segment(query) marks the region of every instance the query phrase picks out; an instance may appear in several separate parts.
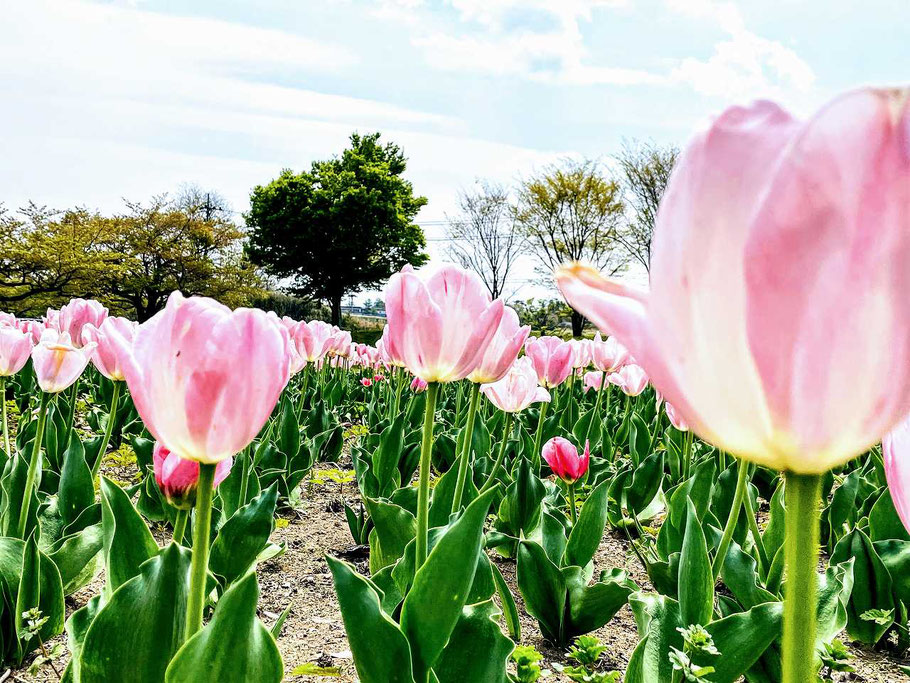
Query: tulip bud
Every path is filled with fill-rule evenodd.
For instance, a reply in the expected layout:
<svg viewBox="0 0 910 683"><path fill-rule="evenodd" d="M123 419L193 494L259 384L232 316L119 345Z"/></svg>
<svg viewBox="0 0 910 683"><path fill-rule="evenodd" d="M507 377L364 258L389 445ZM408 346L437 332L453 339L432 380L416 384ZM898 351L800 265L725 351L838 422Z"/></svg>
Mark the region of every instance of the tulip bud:
<svg viewBox="0 0 910 683"><path fill-rule="evenodd" d="M199 476L200 466L198 461L181 458L156 442L153 451L153 465L156 482L170 505L178 509L189 510L195 505L196 489ZM232 457L218 462L215 471L214 486L216 487L229 475L233 461Z"/></svg>
<svg viewBox="0 0 910 683"><path fill-rule="evenodd" d="M586 440L583 456L579 456L577 449L571 442L561 437L552 437L544 446L542 450L542 456L556 476L569 484L576 482L584 476L589 467L590 453L589 445Z"/></svg>
<svg viewBox="0 0 910 683"><path fill-rule="evenodd" d="M416 393L420 393L426 390L429 384L420 378L415 376L412 381L410 385L411 390Z"/></svg>

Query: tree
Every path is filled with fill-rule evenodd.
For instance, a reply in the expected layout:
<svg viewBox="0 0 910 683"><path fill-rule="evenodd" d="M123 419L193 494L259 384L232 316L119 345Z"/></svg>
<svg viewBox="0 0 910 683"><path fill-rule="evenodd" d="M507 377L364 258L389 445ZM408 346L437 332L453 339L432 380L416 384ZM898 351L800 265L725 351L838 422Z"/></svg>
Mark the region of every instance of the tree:
<svg viewBox="0 0 910 683"><path fill-rule="evenodd" d="M465 268L474 271L480 278L494 300L504 294L510 273L518 256L524 247L524 237L515 225L515 212L510 203L508 191L502 185L480 180L474 192L461 190L458 201L460 214L453 218L448 218L447 236L451 242L448 252L452 258Z"/></svg>
<svg viewBox="0 0 910 683"><path fill-rule="evenodd" d="M0 306L20 315L39 315L49 306L58 306L76 296L97 298L117 313L145 320L162 308L170 292L179 288L185 295L209 295L229 305L244 305L264 293L260 277L244 254L244 232L229 219L230 211L223 207L217 211L212 200L207 207L195 208L185 192L172 200L166 195L155 196L149 203L127 202L125 211L109 217L83 208L56 211L30 204L16 216L0 208Z"/></svg>
<svg viewBox="0 0 910 683"><path fill-rule="evenodd" d="M411 183L402 177L407 163L401 149L393 143L380 144L380 133L362 136L351 134L349 147L337 158L313 162L310 171L297 174L287 169L267 185L255 187L251 194L251 207L245 218L250 230L250 257L272 275L291 279L287 289L292 293L330 302L333 323L340 324L342 298L366 288L376 287L406 264L421 265L427 260L423 230L412 221L427 199L414 195Z"/></svg>
<svg viewBox="0 0 910 683"><path fill-rule="evenodd" d="M679 154L679 149L673 146L661 147L653 143L627 142L616 158L622 175L624 188L632 211L625 226L618 232L617 237L632 258L649 270L651 240L660 200L665 189Z"/></svg>
<svg viewBox="0 0 910 683"><path fill-rule="evenodd" d="M624 270L629 259L618 240L618 231L624 210L621 191L617 183L603 174L597 162L589 160L579 161L567 159L558 164L547 167L539 174L523 181L518 190L517 220L528 241L528 249L538 260L538 271L549 277L557 266L570 261L585 261L612 275ZM573 310L571 317L573 336L582 335L584 316Z"/></svg>

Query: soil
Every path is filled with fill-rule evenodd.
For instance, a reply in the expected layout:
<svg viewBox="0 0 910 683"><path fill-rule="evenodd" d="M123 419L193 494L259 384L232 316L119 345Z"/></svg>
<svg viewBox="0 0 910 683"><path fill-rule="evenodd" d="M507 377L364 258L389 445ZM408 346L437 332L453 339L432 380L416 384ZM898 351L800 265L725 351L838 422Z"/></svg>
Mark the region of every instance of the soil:
<svg viewBox="0 0 910 683"><path fill-rule="evenodd" d="M270 627L289 604L291 609L277 642L285 663L287 681L335 680L350 683L357 681L330 575L323 555L328 552L352 562L366 574L366 557L362 549L354 546L344 518L342 500L356 504L357 492L353 484L317 484L309 481L300 509L283 511L281 526L275 530L271 540L286 545L285 553L260 565L258 569L261 592L259 616ZM866 683L890 683L910 680L898 667L910 663L883 652L852 645L856 673L835 674L833 680ZM624 670L638 641L635 622L627 604L608 624L593 633L608 647L604 655L603 668ZM550 673L545 680L564 681L568 679L552 671L552 662L569 664L564 651L544 641L535 620L526 614L516 587L514 561L500 558L493 553L493 557L513 591L521 613L522 644L535 646L544 656L541 666ZM617 566L624 567L643 591L652 590L648 578L621 532L607 531L595 557L595 575L602 569ZM58 680L50 665L44 664L33 677L24 670L11 672L7 680L23 682L45 682ZM67 600L68 615L100 591L104 579L100 577ZM326 667L337 667L339 674L329 679L314 675L293 675L294 668L308 663ZM65 650L52 664L61 673L69 657ZM113 476L128 480L130 472L121 466ZM155 530L161 542L168 536L161 528ZM65 643L65 636L61 636L48 644ZM0 683L4 681L5 672L0 672Z"/></svg>

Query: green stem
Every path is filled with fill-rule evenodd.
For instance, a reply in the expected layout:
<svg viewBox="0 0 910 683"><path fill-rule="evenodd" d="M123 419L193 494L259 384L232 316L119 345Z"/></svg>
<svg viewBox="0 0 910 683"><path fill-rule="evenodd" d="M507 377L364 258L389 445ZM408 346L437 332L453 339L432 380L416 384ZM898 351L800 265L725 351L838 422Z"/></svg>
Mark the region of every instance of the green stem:
<svg viewBox="0 0 910 683"><path fill-rule="evenodd" d="M107 422L102 442L96 459L92 467L92 475L93 479L97 479L101 465L111 438L114 422L115 424L121 386L120 381L115 381L113 385L113 390Z"/></svg>
<svg viewBox="0 0 910 683"><path fill-rule="evenodd" d="M573 528L577 523L576 494L575 489L575 483L573 483L568 485L569 499L569 504L570 512Z"/></svg>
<svg viewBox="0 0 910 683"><path fill-rule="evenodd" d="M0 399L2 399L2 410L3 432L5 452L8 458L12 457L10 444L8 424L8 420L6 400L6 383L7 379L5 376L0 379Z"/></svg>
<svg viewBox="0 0 910 683"><path fill-rule="evenodd" d="M766 576L770 568L770 562L765 548L763 543L763 539L757 521L750 496L745 496L744 503L748 522L759 558L759 567L763 576Z"/></svg>
<svg viewBox="0 0 910 683"><path fill-rule="evenodd" d="M179 544L182 544L184 538L189 514L187 509L180 509L177 511L177 515L173 529L173 541Z"/></svg>
<svg viewBox="0 0 910 683"><path fill-rule="evenodd" d="M202 628L206 594L207 572L210 547L211 519L216 464L200 463L196 495L196 501L190 581L190 586L187 604L185 638L188 639Z"/></svg>
<svg viewBox="0 0 910 683"><path fill-rule="evenodd" d="M472 383L464 438L461 452L459 458L459 464L455 489L451 511L456 512L460 509L472 454L474 423L480 395L480 384Z"/></svg>
<svg viewBox="0 0 910 683"><path fill-rule="evenodd" d="M539 472L541 461L541 444L544 425L545 420L549 404L548 402L542 402L540 409L539 420L536 432L534 450L532 454L532 461Z"/></svg>
<svg viewBox="0 0 910 683"><path fill-rule="evenodd" d="M588 423L585 436L585 442L589 441L591 425L595 419L600 419L600 410L602 403L602 399L604 391L604 387L606 376L606 372L602 372L601 379L601 383L598 389L595 405L593 411L592 416Z"/></svg>
<svg viewBox="0 0 910 683"><path fill-rule="evenodd" d="M37 427L32 446L32 450L27 473L17 530L17 537L25 541L25 533L31 502L32 492L35 487L38 472L41 461L41 449L45 428L47 409L51 394L42 391L39 411Z"/></svg>
<svg viewBox="0 0 910 683"><path fill-rule="evenodd" d="M512 413L506 412L505 416L502 441L500 447L498 455L487 481L480 490L479 495L481 495L491 488L495 484L499 470L501 467L505 457L512 423Z"/></svg>
<svg viewBox="0 0 910 683"><path fill-rule="evenodd" d="M428 544L429 482L431 465L431 460L436 402L440 384L432 382L428 384L422 435L421 454L420 458L417 515L417 526L415 564L415 570L419 570L426 560Z"/></svg>
<svg viewBox="0 0 910 683"><path fill-rule="evenodd" d="M690 472L693 441L693 434L690 429L686 434L684 446L683 461L682 481L688 480Z"/></svg>
<svg viewBox="0 0 910 683"><path fill-rule="evenodd" d="M733 500L720 543L715 556L713 566L713 576L716 581L722 570L725 560L740 513L748 482L749 465L744 459L740 459L738 463L737 482Z"/></svg>
<svg viewBox="0 0 910 683"><path fill-rule="evenodd" d="M64 450L69 447L69 443L73 427L75 416L75 412L78 390L79 378L77 378L72 385L69 391L70 397L67 416L65 424L64 436L61 442Z"/></svg>
<svg viewBox="0 0 910 683"><path fill-rule="evenodd" d="M306 398L310 375L310 366L308 363L302 370L303 377L298 410L298 422L302 422L304 413Z"/></svg>
<svg viewBox="0 0 910 683"><path fill-rule="evenodd" d="M815 647L817 622L817 568L819 553L820 492L821 476L797 474L785 471L786 536L785 541L786 580L782 649L782 663L783 683L813 683L816 679Z"/></svg>

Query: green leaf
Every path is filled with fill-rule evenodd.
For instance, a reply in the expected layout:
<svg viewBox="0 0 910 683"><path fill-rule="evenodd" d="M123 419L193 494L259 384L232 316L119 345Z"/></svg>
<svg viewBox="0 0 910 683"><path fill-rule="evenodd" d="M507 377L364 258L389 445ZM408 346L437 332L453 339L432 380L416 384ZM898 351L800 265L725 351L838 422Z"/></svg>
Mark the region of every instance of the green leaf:
<svg viewBox="0 0 910 683"><path fill-rule="evenodd" d="M253 680L259 683L280 683L283 677L283 663L274 639L269 631L256 616L259 589L255 573L251 572L235 582L224 594L217 604L212 619L203 629L192 636L177 653L167 668L165 679L167 683L193 683L203 680L210 680L222 683L246 683Z"/></svg>
<svg viewBox="0 0 910 683"><path fill-rule="evenodd" d="M873 542L892 539L903 541L910 541L910 536L900 519L894 506L889 488L885 487L869 513L869 536Z"/></svg>
<svg viewBox="0 0 910 683"><path fill-rule="evenodd" d="M168 664L183 642L191 556L189 551L173 543L142 565L139 574L123 583L100 610L88 628L82 650L80 683L162 683Z"/></svg>
<svg viewBox="0 0 910 683"><path fill-rule="evenodd" d="M853 569L854 579L853 590L847 608L847 632L853 639L872 645L878 642L890 626L862 619L860 615L871 609L894 609L891 577L868 536L860 529L855 529L839 539L831 558L831 564L836 565L853 558L855 562Z"/></svg>
<svg viewBox="0 0 910 683"><path fill-rule="evenodd" d="M454 629L473 583L483 536L483 524L496 489L491 489L470 504L462 515L436 543L423 566L417 570L412 586L403 603L401 617L401 629L411 645L414 668L418 678L431 669Z"/></svg>
<svg viewBox="0 0 910 683"><path fill-rule="evenodd" d="M433 670L440 683L464 683L468 682L503 683L506 679L506 664L514 645L502 632L497 622L500 613L492 601L485 601L477 604L465 606L444 650Z"/></svg>
<svg viewBox="0 0 910 683"><path fill-rule="evenodd" d="M682 623L684 627L694 624L706 625L710 622L713 611L714 581L704 533L694 504L689 498L687 522L680 558L678 581L679 603Z"/></svg>
<svg viewBox="0 0 910 683"><path fill-rule="evenodd" d="M278 432L278 440L277 445L280 451L289 459L296 457L300 449L300 428L298 424L296 412L291 401L285 401L283 407L279 423Z"/></svg>
<svg viewBox="0 0 910 683"><path fill-rule="evenodd" d="M327 562L332 573L344 624L360 683L414 683L409 645L407 639L398 626L380 607L381 597L373 585L345 562L326 556Z"/></svg>
<svg viewBox="0 0 910 683"><path fill-rule="evenodd" d="M586 500L578 517L577 523L570 533L565 552L565 565L574 565L583 568L589 563L600 544L607 520L607 510L609 481L605 481L598 485Z"/></svg>
<svg viewBox="0 0 910 683"><path fill-rule="evenodd" d="M248 504L240 508L220 529L212 545L209 566L211 572L224 580L224 585L228 586L247 572L254 563L260 552L266 547L270 535L274 528L274 517L277 501L277 487L273 484Z"/></svg>
<svg viewBox="0 0 910 683"><path fill-rule="evenodd" d="M569 567L562 570L568 592L568 622L565 626L565 635L566 639L593 631L610 621L627 602L630 594L639 589L624 570L615 568L602 574L599 581L589 586L585 585L585 579L580 567Z"/></svg>
<svg viewBox="0 0 910 683"><path fill-rule="evenodd" d="M883 563L888 570L893 582L893 590L896 598L906 604L910 605L910 541L892 540L884 540L873 543L874 547Z"/></svg>
<svg viewBox="0 0 910 683"><path fill-rule="evenodd" d="M771 602L758 605L745 612L734 614L708 624L706 628L721 656L714 656L698 653L692 653L692 662L699 666L713 666L715 671L709 679L714 683L734 683L758 660L765 651L780 635L783 609L782 602Z"/></svg>
<svg viewBox="0 0 910 683"><path fill-rule="evenodd" d="M94 485L90 470L85 460L85 454L81 441L75 436L71 439L69 447L63 455L63 465L58 495L58 510L64 525L68 525L75 521L82 512L94 503Z"/></svg>
<svg viewBox="0 0 910 683"><path fill-rule="evenodd" d="M404 448L405 415L401 413L383 431L380 437L379 445L372 457L372 469L379 485L379 493L384 495L398 487L400 480L400 474L398 470L398 464Z"/></svg>
<svg viewBox="0 0 910 683"><path fill-rule="evenodd" d="M518 547L517 570L517 583L525 603L525 607L529 614L537 620L545 637L561 645L565 640L563 632L563 620L567 597L567 588L562 574L557 566L549 559L541 546L531 541L522 541Z"/></svg>
<svg viewBox="0 0 910 683"><path fill-rule="evenodd" d="M104 556L107 582L104 589L108 594L139 573L141 565L158 553L159 549L151 533L123 490L104 476L101 485L102 525L104 536Z"/></svg>
<svg viewBox="0 0 910 683"><path fill-rule="evenodd" d="M497 593L503 606L504 615L509 634L513 641L520 642L521 636L521 627L519 615L516 603L511 591L501 572L497 566L491 563L492 571Z"/></svg>
<svg viewBox="0 0 910 683"><path fill-rule="evenodd" d="M14 617L15 633L19 633L23 625L22 613L37 607L48 620L40 629L40 639L45 642L63 631L65 616L62 581L56 566L49 558L38 550L36 538L33 534L24 545L21 554L22 562L16 597ZM31 642L27 645L29 650L39 647L37 642ZM27 652L20 649L20 659Z"/></svg>
<svg viewBox="0 0 910 683"><path fill-rule="evenodd" d="M384 500L365 497L364 501L374 525L369 537L371 550L370 557L370 573L375 573L387 566L392 564L402 556L407 545L416 535L416 519L412 513L400 506Z"/></svg>
<svg viewBox="0 0 910 683"><path fill-rule="evenodd" d="M90 581L97 567L96 558L103 547L103 532L100 524L96 524L62 538L55 544L53 552L49 556L59 570L62 578L64 594L69 595L85 585Z"/></svg>
<svg viewBox="0 0 910 683"><path fill-rule="evenodd" d="M629 600L641 637L638 645L631 655L625 676L625 683L653 683L672 680L672 665L669 658L670 647L674 647L681 650L683 646L683 637L677 629L681 626L679 606L677 601L662 595L638 593L633 593Z"/></svg>

